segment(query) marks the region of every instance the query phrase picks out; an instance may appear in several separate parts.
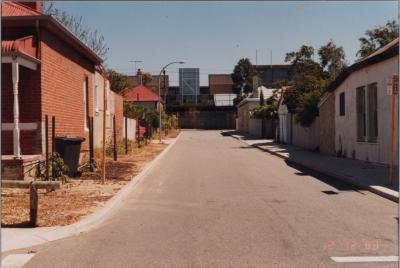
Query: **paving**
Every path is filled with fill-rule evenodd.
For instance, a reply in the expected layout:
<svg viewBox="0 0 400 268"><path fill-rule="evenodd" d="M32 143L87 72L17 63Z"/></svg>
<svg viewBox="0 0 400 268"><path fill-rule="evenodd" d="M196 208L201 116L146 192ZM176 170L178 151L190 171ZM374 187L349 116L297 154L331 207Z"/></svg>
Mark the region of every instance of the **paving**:
<svg viewBox="0 0 400 268"><path fill-rule="evenodd" d="M262 139L251 137L247 135L234 132L227 132L233 137L241 140L249 145L268 152L284 159L293 164L297 164L314 170L336 178L356 185L356 186L364 188L389 199L398 202L399 196L399 186L398 181L391 185L389 183L389 168L385 165L371 163L345 158L340 158L315 152L308 151L293 145L279 144L270 139Z"/></svg>
<svg viewBox="0 0 400 268"><path fill-rule="evenodd" d="M161 141L169 146L165 150L149 163L144 168L141 172L137 175L126 185L111 199L102 206L96 209L94 213L88 215L79 221L73 224L65 226L42 227L30 228L2 228L1 233L1 251L4 252L16 249L25 248L41 244L79 234L97 227L99 225L115 210L129 192L133 190L143 177L155 166L157 162L161 160L167 152L174 144L179 137L175 138L170 138L164 139ZM160 141L154 141L154 143L158 143Z"/></svg>
<svg viewBox="0 0 400 268"><path fill-rule="evenodd" d="M236 267L240 268L255 267L398 267L392 256L397 256L397 204L389 200L349 184L292 166L280 158L262 151L233 138L221 135L220 131L194 131L184 131L177 142L165 156L141 181L124 200L119 209L96 229L79 235L22 250L9 251L5 256L28 253L35 254L24 267L69 267L137 267L141 268L164 267L184 268L191 267ZM357 263L339 262L344 261L363 261Z"/></svg>

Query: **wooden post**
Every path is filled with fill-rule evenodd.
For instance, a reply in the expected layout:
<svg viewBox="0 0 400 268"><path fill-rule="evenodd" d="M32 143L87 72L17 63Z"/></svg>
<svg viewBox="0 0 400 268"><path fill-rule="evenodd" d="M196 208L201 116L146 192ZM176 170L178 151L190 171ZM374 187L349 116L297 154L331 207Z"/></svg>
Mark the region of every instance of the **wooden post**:
<svg viewBox="0 0 400 268"><path fill-rule="evenodd" d="M46 165L45 174L46 180L49 180L49 156L48 133L48 115L45 115L45 154L46 160L45 167Z"/></svg>
<svg viewBox="0 0 400 268"><path fill-rule="evenodd" d="M138 148L140 148L140 128L139 123L140 119L138 115L137 119L137 123L136 121L137 125L137 138ZM137 93L137 101L139 101L139 93Z"/></svg>
<svg viewBox="0 0 400 268"><path fill-rule="evenodd" d="M37 219L38 203L38 196L36 187L34 183L31 183L30 186L30 224L32 227L36 227L37 223Z"/></svg>
<svg viewBox="0 0 400 268"><path fill-rule="evenodd" d="M53 155L52 160L52 177L54 180L55 176L55 170L54 161L55 145L55 116L52 116L52 157Z"/></svg>
<svg viewBox="0 0 400 268"><path fill-rule="evenodd" d="M389 180L389 184L392 185L394 184L394 174L395 146L395 142L396 122L396 99L398 92L398 76L393 74L392 79L392 100L391 104L392 108L391 121L391 133L390 140L391 144L390 149L390 161Z"/></svg>
<svg viewBox="0 0 400 268"><path fill-rule="evenodd" d="M114 114L113 119L113 145L114 153L113 151L114 155L114 161L117 161L117 148L116 133L116 125L115 127L116 119Z"/></svg>
<svg viewBox="0 0 400 268"><path fill-rule="evenodd" d="M106 147L105 149L106 143L106 118L107 100L107 96L106 98L107 90L107 82L105 77L103 75L104 81L103 100L103 122L102 145L102 184L106 183L105 182L106 171L105 166L105 161Z"/></svg>
<svg viewBox="0 0 400 268"><path fill-rule="evenodd" d="M125 154L128 154L128 125L127 127L128 122L128 118L126 116L125 118Z"/></svg>
<svg viewBox="0 0 400 268"><path fill-rule="evenodd" d="M93 121L93 117L90 117L89 120L89 148L90 152L89 167L91 172L95 171L94 170L94 151L93 153L94 147L94 142L93 133L94 128Z"/></svg>

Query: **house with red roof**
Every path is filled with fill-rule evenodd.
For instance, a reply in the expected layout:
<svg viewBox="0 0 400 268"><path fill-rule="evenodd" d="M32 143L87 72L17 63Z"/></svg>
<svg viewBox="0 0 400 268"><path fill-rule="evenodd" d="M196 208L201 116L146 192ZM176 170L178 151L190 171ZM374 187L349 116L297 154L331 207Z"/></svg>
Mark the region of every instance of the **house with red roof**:
<svg viewBox="0 0 400 268"><path fill-rule="evenodd" d="M2 77L1 106L2 133L1 144L3 178L10 179L23 179L24 168L32 162L42 158L47 145L50 151L52 147L50 134L52 130L50 122L48 130L48 144L46 144L45 117L55 117L56 124L55 131L57 136L73 135L86 138L81 147L83 153L89 149L89 117L93 115L94 68L102 63L102 59L61 24L51 16L42 14L42 4L39 0L34 2L2 2L2 26L2 64L1 73Z"/></svg>
<svg viewBox="0 0 400 268"><path fill-rule="evenodd" d="M145 107L149 109L158 110L160 106L162 110L163 108L163 103L160 99L158 94L155 93L155 92L141 84L137 86L132 88L133 89L128 90L125 101L133 102L138 105Z"/></svg>

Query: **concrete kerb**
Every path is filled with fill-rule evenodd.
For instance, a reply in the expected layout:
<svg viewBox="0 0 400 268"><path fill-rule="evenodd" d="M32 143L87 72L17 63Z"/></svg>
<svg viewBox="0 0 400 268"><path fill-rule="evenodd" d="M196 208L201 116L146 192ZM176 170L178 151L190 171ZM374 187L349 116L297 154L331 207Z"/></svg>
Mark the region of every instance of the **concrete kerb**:
<svg viewBox="0 0 400 268"><path fill-rule="evenodd" d="M395 191L378 186L370 185L365 185L356 182L350 178L323 170L318 169L318 168L294 161L283 155L265 148L255 145L250 145L252 147L257 148L261 150L269 153L273 155L281 158L291 163L314 171L333 178L339 180L340 180L353 185L369 191L380 196L395 202L399 202L399 197L394 194ZM237 139L246 144L249 145L245 140L243 140L240 136L232 135L233 138Z"/></svg>
<svg viewBox="0 0 400 268"><path fill-rule="evenodd" d="M139 183L156 165L168 152L171 149L181 136L182 132L180 132L173 142L170 143L154 160L147 164L141 172L137 175L112 198L102 207L92 214L85 217L81 220L70 225L58 227L47 227L31 229L37 234L32 234L24 237L17 245L13 245L9 246L5 245L3 240L1 252L25 248L76 235L96 228L109 217L127 196ZM15 230L15 228L2 228L3 233L7 229L11 229Z"/></svg>

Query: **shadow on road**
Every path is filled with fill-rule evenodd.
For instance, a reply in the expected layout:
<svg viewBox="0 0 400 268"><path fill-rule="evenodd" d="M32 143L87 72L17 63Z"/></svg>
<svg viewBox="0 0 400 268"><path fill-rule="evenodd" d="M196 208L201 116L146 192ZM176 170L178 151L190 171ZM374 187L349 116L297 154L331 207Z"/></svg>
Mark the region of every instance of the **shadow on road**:
<svg viewBox="0 0 400 268"><path fill-rule="evenodd" d="M336 179L332 177L310 169L305 168L302 166L292 162L289 160L285 160L285 163L289 166L299 171L294 173L299 176L310 176L327 184L333 187L339 191L353 191L357 192L361 194L366 194L360 191L365 189L353 185Z"/></svg>

